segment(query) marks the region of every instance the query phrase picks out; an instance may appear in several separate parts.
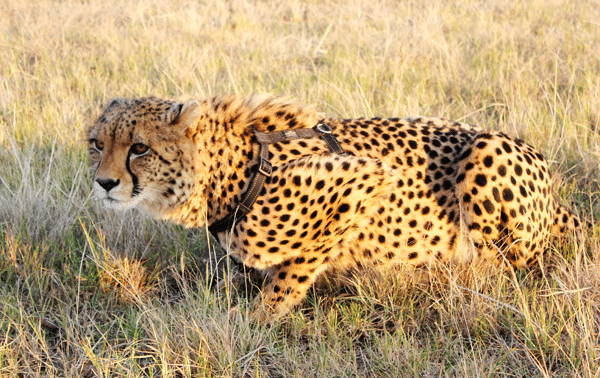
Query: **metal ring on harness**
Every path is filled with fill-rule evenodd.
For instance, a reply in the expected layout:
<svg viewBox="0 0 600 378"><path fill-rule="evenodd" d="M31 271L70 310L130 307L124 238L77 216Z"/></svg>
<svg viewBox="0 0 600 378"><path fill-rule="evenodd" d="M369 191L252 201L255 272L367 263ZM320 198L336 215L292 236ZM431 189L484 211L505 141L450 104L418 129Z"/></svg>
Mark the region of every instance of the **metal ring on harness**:
<svg viewBox="0 0 600 378"><path fill-rule="evenodd" d="M316 130L324 134L330 134L332 133L332 129L327 125L322 123L318 123L315 127Z"/></svg>

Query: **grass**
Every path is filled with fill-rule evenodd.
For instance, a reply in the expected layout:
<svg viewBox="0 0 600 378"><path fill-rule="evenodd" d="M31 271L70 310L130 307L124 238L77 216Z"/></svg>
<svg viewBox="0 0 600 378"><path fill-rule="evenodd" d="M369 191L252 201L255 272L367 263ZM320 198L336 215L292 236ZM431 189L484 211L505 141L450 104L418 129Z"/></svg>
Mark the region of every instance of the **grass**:
<svg viewBox="0 0 600 378"><path fill-rule="evenodd" d="M306 302L283 322L270 327L249 322L246 317L254 292L229 286L211 291L209 269L227 272L226 262L206 263L219 257L202 230L190 230L140 217L136 212L116 213L103 210L90 195L91 177L81 131L99 112L101 105L114 96L205 97L223 93L269 92L295 96L339 117L431 115L464 121L522 138L544 153L555 175L557 196L594 224L599 215L600 103L600 7L593 1L385 1L214 1L140 0L131 2L66 0L61 2L39 1L2 2L0 9L0 376L202 377L513 376L600 376L600 249L597 226L585 231L583 239L553 244L541 268L511 274L496 268L454 267L436 273L407 271L373 272L352 278L354 285L312 291ZM228 311L238 304L239 316Z"/></svg>

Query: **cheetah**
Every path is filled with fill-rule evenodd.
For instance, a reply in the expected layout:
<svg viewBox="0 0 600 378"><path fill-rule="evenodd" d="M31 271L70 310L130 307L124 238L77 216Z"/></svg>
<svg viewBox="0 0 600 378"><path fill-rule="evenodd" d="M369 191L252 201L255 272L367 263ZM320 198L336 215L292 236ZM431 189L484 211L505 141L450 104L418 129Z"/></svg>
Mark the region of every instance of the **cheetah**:
<svg viewBox="0 0 600 378"><path fill-rule="evenodd" d="M213 226L228 218L230 223L214 232L220 244L245 266L259 271L270 280L255 302L275 317L284 315L303 300L310 286L324 274L342 274L368 266L386 267L395 264L418 266L438 263L499 262L518 268L529 267L546 248L550 235L561 235L580 226L574 213L557 202L551 190L551 178L545 158L526 143L505 134L439 118L340 119L323 117L316 109L285 98L255 95L250 97L224 96L182 103L150 97L134 99L116 98L108 101L100 117L86 130L92 169L94 173L93 191L106 207L117 209L135 208L155 218L167 219L190 228ZM265 146L257 142L257 136L279 135ZM243 204L249 191L255 197L244 208ZM308 130L308 137L297 137ZM331 138L338 149L331 149Z"/></svg>

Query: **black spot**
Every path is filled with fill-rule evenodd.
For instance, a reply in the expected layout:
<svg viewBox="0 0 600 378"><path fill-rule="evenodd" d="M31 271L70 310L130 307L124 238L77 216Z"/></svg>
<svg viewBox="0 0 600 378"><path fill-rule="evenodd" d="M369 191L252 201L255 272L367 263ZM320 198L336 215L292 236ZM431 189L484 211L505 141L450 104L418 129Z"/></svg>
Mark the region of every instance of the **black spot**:
<svg viewBox="0 0 600 378"><path fill-rule="evenodd" d="M515 173L517 176L521 176L523 171L521 166L518 164L516 164L514 168L515 172Z"/></svg>
<svg viewBox="0 0 600 378"><path fill-rule="evenodd" d="M500 165L497 170L498 174L502 177L506 176L507 170L506 172L506 167L504 165Z"/></svg>
<svg viewBox="0 0 600 378"><path fill-rule="evenodd" d="M489 168L493 165L493 157L489 155L484 158L483 162L486 167Z"/></svg>
<svg viewBox="0 0 600 378"><path fill-rule="evenodd" d="M338 209L338 212L343 213L347 212L350 208L349 204L345 203L344 203L340 205Z"/></svg>
<svg viewBox="0 0 600 378"><path fill-rule="evenodd" d="M292 182L295 184L293 185L300 186L301 184L301 180L300 176L297 175L293 177Z"/></svg>
<svg viewBox="0 0 600 378"><path fill-rule="evenodd" d="M478 174L475 178L475 183L480 186L482 187L486 185L487 183L487 177L483 174Z"/></svg>
<svg viewBox="0 0 600 378"><path fill-rule="evenodd" d="M497 203L499 203L501 202L501 198L500 193L498 189L499 188L494 187L492 190L492 192L494 199Z"/></svg>
<svg viewBox="0 0 600 378"><path fill-rule="evenodd" d="M460 161L466 159L471 153L472 150L470 148L466 150L465 150L461 156L456 160Z"/></svg>
<svg viewBox="0 0 600 378"><path fill-rule="evenodd" d="M495 208L492 202L488 199L486 199L483 203L484 208L488 214L493 214L495 210Z"/></svg>

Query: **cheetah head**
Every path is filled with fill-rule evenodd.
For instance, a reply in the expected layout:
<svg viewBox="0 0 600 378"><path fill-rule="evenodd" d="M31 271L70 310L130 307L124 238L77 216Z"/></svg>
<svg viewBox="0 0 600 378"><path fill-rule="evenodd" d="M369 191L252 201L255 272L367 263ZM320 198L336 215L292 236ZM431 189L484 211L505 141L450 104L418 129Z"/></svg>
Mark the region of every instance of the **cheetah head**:
<svg viewBox="0 0 600 378"><path fill-rule="evenodd" d="M131 100L122 98L113 98L106 105L101 116L86 130L92 169L94 173L93 188L96 196L107 208L122 209L137 208L157 218L170 218L172 212L185 203L196 188L198 181L198 152L190 136L190 128L194 128L199 116L199 103L193 99L183 104L149 97Z"/></svg>

